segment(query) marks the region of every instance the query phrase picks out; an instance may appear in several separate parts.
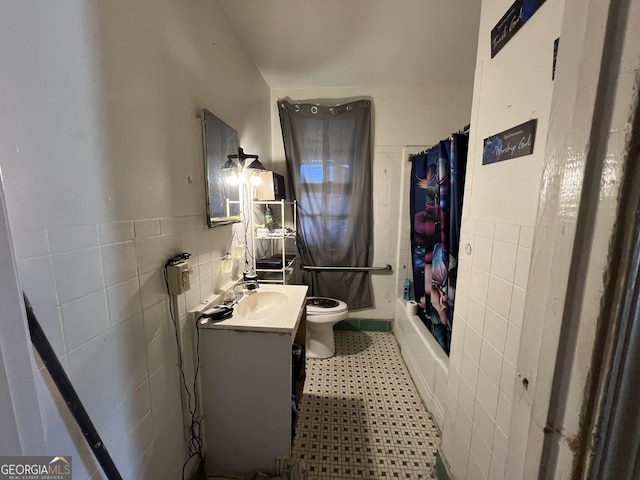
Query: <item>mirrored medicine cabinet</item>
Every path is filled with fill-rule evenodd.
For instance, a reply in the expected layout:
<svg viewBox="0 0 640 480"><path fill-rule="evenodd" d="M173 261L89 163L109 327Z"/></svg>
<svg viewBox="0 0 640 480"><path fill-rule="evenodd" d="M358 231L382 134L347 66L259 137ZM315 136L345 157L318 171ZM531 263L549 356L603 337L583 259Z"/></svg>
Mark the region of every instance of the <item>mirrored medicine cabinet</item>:
<svg viewBox="0 0 640 480"><path fill-rule="evenodd" d="M208 110L203 109L201 113L205 171L207 221L209 228L240 222L240 201L239 186L230 184L226 180L226 172L222 170L230 155L238 155L238 132Z"/></svg>

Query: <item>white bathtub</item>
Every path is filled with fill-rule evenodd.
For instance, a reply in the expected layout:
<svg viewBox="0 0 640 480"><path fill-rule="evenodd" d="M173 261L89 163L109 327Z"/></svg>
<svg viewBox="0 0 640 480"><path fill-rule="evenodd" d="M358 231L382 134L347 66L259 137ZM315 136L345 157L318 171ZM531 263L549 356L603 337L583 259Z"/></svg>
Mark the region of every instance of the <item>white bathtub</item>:
<svg viewBox="0 0 640 480"><path fill-rule="evenodd" d="M442 430L444 415L444 404L447 388L448 364L449 359L435 339L418 316L414 315L409 316L406 311L406 302L398 298L395 309L393 332L400 346L401 353L420 395L426 407L432 414L438 426Z"/></svg>

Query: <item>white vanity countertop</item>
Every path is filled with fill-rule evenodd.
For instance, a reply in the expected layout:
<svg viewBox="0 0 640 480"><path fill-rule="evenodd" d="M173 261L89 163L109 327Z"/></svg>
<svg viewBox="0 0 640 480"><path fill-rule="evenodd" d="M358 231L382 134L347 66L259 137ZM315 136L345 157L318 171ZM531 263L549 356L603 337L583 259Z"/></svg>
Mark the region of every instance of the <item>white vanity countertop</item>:
<svg viewBox="0 0 640 480"><path fill-rule="evenodd" d="M200 323L199 328L203 329L266 332L274 332L294 334L297 329L303 310L306 306L306 296L308 287L304 285L282 285L260 284L259 288L252 293L245 293L243 298L234 306L234 312L231 318L216 322ZM219 302L212 302L199 308L191 313L197 315L217 304Z"/></svg>

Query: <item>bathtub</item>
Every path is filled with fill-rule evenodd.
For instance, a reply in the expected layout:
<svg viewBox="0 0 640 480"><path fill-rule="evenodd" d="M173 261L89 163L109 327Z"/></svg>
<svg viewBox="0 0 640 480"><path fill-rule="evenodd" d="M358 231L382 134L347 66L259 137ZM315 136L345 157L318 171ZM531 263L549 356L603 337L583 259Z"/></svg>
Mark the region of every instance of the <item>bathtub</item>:
<svg viewBox="0 0 640 480"><path fill-rule="evenodd" d="M393 332L399 344L402 356L424 404L432 414L441 431L444 419L444 405L447 389L448 363L449 359L442 349L417 315L408 315L406 311L406 302L401 299L397 299L395 308Z"/></svg>

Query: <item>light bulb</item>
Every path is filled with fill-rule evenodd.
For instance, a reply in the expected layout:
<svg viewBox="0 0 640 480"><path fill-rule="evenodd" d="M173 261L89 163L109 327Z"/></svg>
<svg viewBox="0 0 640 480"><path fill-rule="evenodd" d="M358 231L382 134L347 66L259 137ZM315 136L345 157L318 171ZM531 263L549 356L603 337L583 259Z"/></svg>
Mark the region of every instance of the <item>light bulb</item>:
<svg viewBox="0 0 640 480"><path fill-rule="evenodd" d="M261 177L259 176L255 173L254 172L250 178L250 183L255 186L259 185L262 181Z"/></svg>
<svg viewBox="0 0 640 480"><path fill-rule="evenodd" d="M239 178L234 171L228 176L227 177L227 183L231 184L232 185L238 185L239 183Z"/></svg>

